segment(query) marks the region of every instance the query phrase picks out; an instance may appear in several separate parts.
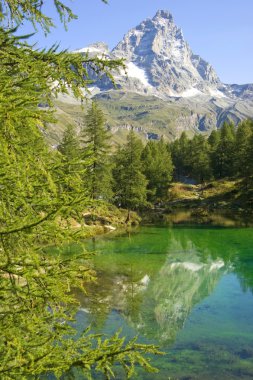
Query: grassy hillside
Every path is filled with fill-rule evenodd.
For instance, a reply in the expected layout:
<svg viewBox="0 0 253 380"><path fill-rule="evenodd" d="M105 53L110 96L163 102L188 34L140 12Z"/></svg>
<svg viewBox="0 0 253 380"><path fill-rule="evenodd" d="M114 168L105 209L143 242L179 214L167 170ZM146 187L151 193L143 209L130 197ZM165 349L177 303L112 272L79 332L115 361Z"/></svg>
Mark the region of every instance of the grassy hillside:
<svg viewBox="0 0 253 380"><path fill-rule="evenodd" d="M143 224L150 224L188 225L196 224L201 225L211 225L224 227L253 226L253 177L249 182L241 179L233 180L229 179L209 182L204 185L192 185L181 183L172 183L169 189L167 201L155 208L144 211L141 215Z"/></svg>
<svg viewBox="0 0 253 380"><path fill-rule="evenodd" d="M144 96L134 93L119 91L110 91L99 94L95 97L104 113L107 121L107 126L111 131L113 135L113 143L122 144L126 139L129 130L132 126L135 131L144 142L152 135L153 138L164 136L164 138L170 141L181 135L182 131L186 131L189 136L193 136L198 130L199 124L201 117L210 118L211 122L213 117L212 113L202 116L196 110L192 111L186 106L182 106L181 102L168 102L153 96ZM57 124L49 126L46 134L47 138L51 145L57 144L60 140L65 126L70 123L75 125L79 131L83 124L84 115L89 105L89 100L82 105L69 96L61 96L55 100Z"/></svg>
<svg viewBox="0 0 253 380"><path fill-rule="evenodd" d="M252 213L253 209L253 183L252 178L245 180L246 179L226 180L213 181L205 184L193 185L178 183L173 183L170 188L168 194L168 200L167 207L173 209L179 208L190 209L203 208L201 209L210 211L217 210L234 210L235 212Z"/></svg>

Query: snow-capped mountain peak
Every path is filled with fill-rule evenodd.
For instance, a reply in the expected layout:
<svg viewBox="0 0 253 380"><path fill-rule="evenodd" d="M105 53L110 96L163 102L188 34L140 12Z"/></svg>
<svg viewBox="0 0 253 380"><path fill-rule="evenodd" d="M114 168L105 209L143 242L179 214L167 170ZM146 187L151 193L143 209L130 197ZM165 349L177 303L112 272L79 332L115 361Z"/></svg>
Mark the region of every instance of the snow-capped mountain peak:
<svg viewBox="0 0 253 380"><path fill-rule="evenodd" d="M167 11L159 10L152 19L147 19L142 22L136 27L130 30L112 51L112 55L116 57L122 57L144 71L149 85L153 87L155 91L166 97L173 93L178 96L182 93L194 87L198 90L205 92L205 88L210 87L216 87L220 82L218 77L213 69L208 63L198 56L193 54L189 46L184 39L182 30L175 25L172 15Z"/></svg>
<svg viewBox="0 0 253 380"><path fill-rule="evenodd" d="M172 14L165 10L158 10L153 18L149 18L143 21L138 25L127 32L123 38L111 52L105 43L94 43L84 48L74 51L84 54L95 55L99 57L114 58L125 58L126 70L122 70L114 75L119 88L128 91L157 96L164 99L172 97L192 98L197 97L219 98L226 97L235 99L239 96L252 97L252 86L248 85L236 87L222 84L216 73L211 65L198 55L194 54L185 40L181 29L175 24ZM105 76L98 80L95 77L96 85L101 91L115 88Z"/></svg>

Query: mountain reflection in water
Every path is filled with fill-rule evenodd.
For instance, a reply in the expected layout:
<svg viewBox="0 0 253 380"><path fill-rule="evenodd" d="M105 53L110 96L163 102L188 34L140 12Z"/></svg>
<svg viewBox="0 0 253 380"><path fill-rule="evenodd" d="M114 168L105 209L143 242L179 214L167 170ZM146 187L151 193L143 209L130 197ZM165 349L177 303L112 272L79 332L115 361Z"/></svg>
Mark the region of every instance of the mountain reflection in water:
<svg viewBox="0 0 253 380"><path fill-rule="evenodd" d="M77 328L81 330L89 325L93 331L111 334L122 327L122 333L129 338L139 333L139 341L158 344L167 355L161 358L153 357L153 364L161 370L157 375L144 373L139 368L134 379L149 380L187 379L196 380L252 380L253 376L253 249L253 228L208 228L189 226L180 228L152 227L141 228L135 233L101 237L87 242L86 249L98 252L92 263L97 273L97 283L89 284L86 296L77 294L81 304L77 319ZM115 378L124 379L123 375L119 373Z"/></svg>
<svg viewBox="0 0 253 380"><path fill-rule="evenodd" d="M82 310L87 313L89 322L95 327L102 327L109 313L113 310L121 314L132 327L144 336L157 340L160 344L174 341L179 330L181 330L192 308L212 292L223 273L229 270L230 263L225 263L221 257L213 258L206 248L203 256L196 244L185 235L178 237L173 230L167 230L165 241L161 241L156 250L157 241L151 233L151 243L144 247L140 245L139 237L135 234L127 238L123 237L115 238L119 245L115 245L115 241L98 239L95 243L98 255L93 262L98 276L97 283L88 288L88 297L79 296ZM122 240L126 239L128 244Z"/></svg>

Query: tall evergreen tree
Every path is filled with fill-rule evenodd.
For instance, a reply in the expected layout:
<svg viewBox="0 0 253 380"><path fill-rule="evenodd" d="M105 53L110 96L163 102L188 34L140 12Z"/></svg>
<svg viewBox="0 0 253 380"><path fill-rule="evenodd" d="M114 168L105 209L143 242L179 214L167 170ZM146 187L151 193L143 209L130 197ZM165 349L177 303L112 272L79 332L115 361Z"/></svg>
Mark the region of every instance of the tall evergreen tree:
<svg viewBox="0 0 253 380"><path fill-rule="evenodd" d="M175 176L177 180L180 176L187 176L189 173L189 140L185 132L183 132L180 137L180 138L174 141L171 145L171 150L172 158L175 169Z"/></svg>
<svg viewBox="0 0 253 380"><path fill-rule="evenodd" d="M244 177L250 175L251 159L249 156L251 142L251 138L253 131L253 122L250 120L246 120L239 124L236 132L235 147L236 152L235 157L235 168L236 172L239 176Z"/></svg>
<svg viewBox="0 0 253 380"><path fill-rule="evenodd" d="M143 171L148 181L148 200L153 201L158 201L166 196L169 184L171 182L173 169L171 155L168 150L167 145L162 138L159 142L153 141L149 141L146 145L143 151L142 155L143 167Z"/></svg>
<svg viewBox="0 0 253 380"><path fill-rule="evenodd" d="M65 191L72 192L72 191L81 193L83 190L83 182L82 178L84 174L85 170L85 166L87 163L80 159L81 152L79 139L76 132L74 126L69 124L66 128L63 135L61 143L58 145L57 149L61 154L60 162L55 171L57 176L61 178L61 186L65 186ZM62 175L59 173L62 172Z"/></svg>
<svg viewBox="0 0 253 380"><path fill-rule="evenodd" d="M87 187L89 196L93 199L110 199L112 196L112 178L109 158L110 144L109 146L110 135L109 131L105 129L105 118L103 113L96 102L92 102L92 104L85 116L85 126L82 131L81 134L82 141L84 145L84 157L90 161L90 163L86 170L86 175L84 176L85 186Z"/></svg>
<svg viewBox="0 0 253 380"><path fill-rule="evenodd" d="M220 141L220 131L216 130L212 130L212 131L207 140L208 140L208 141L210 148L211 151L215 151L217 148Z"/></svg>
<svg viewBox="0 0 253 380"><path fill-rule="evenodd" d="M216 170L214 173L217 178L222 178L232 176L235 174L235 129L233 124L225 122L221 128L220 133L220 140L217 148L215 157L216 163Z"/></svg>
<svg viewBox="0 0 253 380"><path fill-rule="evenodd" d="M245 157L243 152L243 156L244 156L246 161L246 165L244 171L245 175L246 173L246 178L250 176L249 181L252 181L253 171L253 120L247 120L247 132L249 132L248 130L248 126L251 130L251 134L249 135L248 142L246 148L246 153Z"/></svg>
<svg viewBox="0 0 253 380"><path fill-rule="evenodd" d="M195 135L190 142L189 157L190 171L190 175L198 182L203 182L210 179L212 175L212 171L211 167L209 147L208 141L206 140L204 136L200 135Z"/></svg>
<svg viewBox="0 0 253 380"><path fill-rule="evenodd" d="M130 131L127 137L127 142L124 146L119 148L114 157L115 166L113 170L114 184L114 191L115 193L114 198L116 204L129 210L134 210L146 205L147 199L147 181L143 173L143 167L141 159L141 155L143 150L143 146L140 140L135 135L133 131Z"/></svg>
<svg viewBox="0 0 253 380"><path fill-rule="evenodd" d="M57 148L64 156L68 158L68 162L76 159L80 156L80 145L78 137L76 133L76 131L73 125L69 124L68 123L65 130L61 141Z"/></svg>
<svg viewBox="0 0 253 380"><path fill-rule="evenodd" d="M212 170L213 175L216 177L219 170L219 163L217 159L217 152L216 154L220 141L220 130L213 130L208 138L209 150L210 159L210 163Z"/></svg>

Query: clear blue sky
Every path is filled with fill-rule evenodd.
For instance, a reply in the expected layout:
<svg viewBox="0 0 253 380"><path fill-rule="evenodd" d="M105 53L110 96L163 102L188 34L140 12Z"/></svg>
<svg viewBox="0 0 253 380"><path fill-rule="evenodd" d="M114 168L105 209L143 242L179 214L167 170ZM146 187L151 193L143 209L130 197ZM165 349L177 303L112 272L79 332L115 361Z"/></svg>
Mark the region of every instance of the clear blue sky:
<svg viewBox="0 0 253 380"><path fill-rule="evenodd" d="M67 33L60 24L59 19L55 18L57 26L46 39L39 31L32 41L38 41L38 46L49 46L58 41L62 48L74 49L84 47L91 43L99 41L106 42L111 49L119 42L127 31L147 18L153 17L158 9L165 9L171 12L177 25L182 28L184 36L194 53L198 54L212 64L222 81L226 83L253 83L253 0L109 0L108 6L99 0L75 0L71 1L65 0L65 3L69 5L78 16L78 20L72 21L69 25ZM45 0L47 11L50 15L54 15L51 0ZM29 31L32 29L25 26L24 31Z"/></svg>

